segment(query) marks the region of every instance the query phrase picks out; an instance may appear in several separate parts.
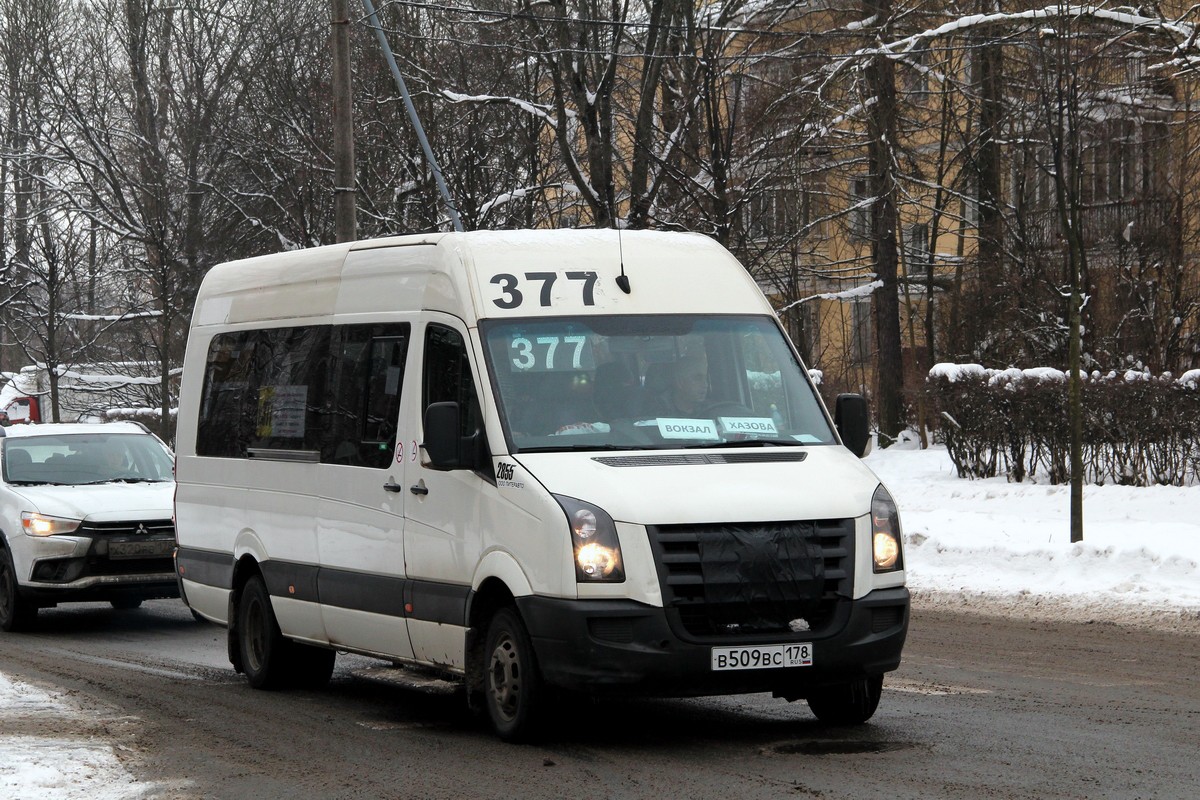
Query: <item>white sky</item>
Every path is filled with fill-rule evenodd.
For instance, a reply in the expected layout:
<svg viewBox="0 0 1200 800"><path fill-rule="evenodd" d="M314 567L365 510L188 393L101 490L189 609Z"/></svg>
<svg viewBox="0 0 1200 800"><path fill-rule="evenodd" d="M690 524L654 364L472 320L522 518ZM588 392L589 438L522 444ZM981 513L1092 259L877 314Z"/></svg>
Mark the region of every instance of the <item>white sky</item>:
<svg viewBox="0 0 1200 800"><path fill-rule="evenodd" d="M905 534L905 559L909 586L921 607L963 607L1024 616L1107 620L1169 628L1200 629L1200 486L1135 488L1114 486L1085 487L1085 542L1073 545L1069 541L1069 487L1040 484L1010 484L1003 478L975 481L958 480L943 448L922 451L906 443L869 455L865 462L884 480L898 503ZM94 726L76 724L87 715L63 695L0 675L0 796L34 800L97 800L138 797L154 791L154 785L137 782L121 764L115 743L71 734ZM33 735L28 732L57 729L60 736Z"/></svg>

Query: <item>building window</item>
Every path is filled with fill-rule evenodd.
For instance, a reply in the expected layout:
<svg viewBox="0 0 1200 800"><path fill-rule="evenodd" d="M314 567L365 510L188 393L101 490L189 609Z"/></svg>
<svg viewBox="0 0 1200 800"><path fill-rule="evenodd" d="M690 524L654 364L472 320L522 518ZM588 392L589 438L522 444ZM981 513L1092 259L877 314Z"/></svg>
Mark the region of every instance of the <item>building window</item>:
<svg viewBox="0 0 1200 800"><path fill-rule="evenodd" d="M907 227L904 233L904 252L906 263L911 267L917 267L927 264L930 250L929 233L929 224L915 224Z"/></svg>
<svg viewBox="0 0 1200 800"><path fill-rule="evenodd" d="M776 187L765 189L751 196L743 206L744 228L749 239L754 240L771 238L786 239L794 237L802 238L822 232L821 220L824 214L824 192L823 182L815 182L797 187Z"/></svg>
<svg viewBox="0 0 1200 800"><path fill-rule="evenodd" d="M812 366L816 356L820 349L820 300L812 300L799 305L800 332L802 337L800 348L808 366Z"/></svg>
<svg viewBox="0 0 1200 800"><path fill-rule="evenodd" d="M869 362L873 349L872 304L870 298L856 300L851 303L851 320L852 324L850 349L852 362L859 364Z"/></svg>
<svg viewBox="0 0 1200 800"><path fill-rule="evenodd" d="M871 233L871 197L869 193L869 182L867 178L852 178L851 187L850 231L852 236L864 239L869 238Z"/></svg>
<svg viewBox="0 0 1200 800"><path fill-rule="evenodd" d="M930 50L913 50L908 56L908 67L904 74L902 86L903 90L912 97L915 102L923 102L929 94L929 72Z"/></svg>

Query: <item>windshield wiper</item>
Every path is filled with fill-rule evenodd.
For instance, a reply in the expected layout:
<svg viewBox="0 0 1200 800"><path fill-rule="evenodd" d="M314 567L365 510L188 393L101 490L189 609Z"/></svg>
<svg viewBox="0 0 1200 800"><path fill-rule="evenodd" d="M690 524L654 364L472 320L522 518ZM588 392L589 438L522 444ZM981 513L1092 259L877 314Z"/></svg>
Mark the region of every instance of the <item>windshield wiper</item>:
<svg viewBox="0 0 1200 800"><path fill-rule="evenodd" d="M641 450L662 449L649 446L641 445L592 444L574 443L552 446L519 448L517 452L521 454L534 453L557 452L588 451L622 451Z"/></svg>
<svg viewBox="0 0 1200 800"><path fill-rule="evenodd" d="M784 440L760 438L758 439L751 439L727 441L718 441L687 445L680 449L707 449L760 447L791 446L799 446L803 443L793 440Z"/></svg>
<svg viewBox="0 0 1200 800"><path fill-rule="evenodd" d="M67 485L59 482L39 480L9 480L6 482L10 485L28 486L47 485Z"/></svg>

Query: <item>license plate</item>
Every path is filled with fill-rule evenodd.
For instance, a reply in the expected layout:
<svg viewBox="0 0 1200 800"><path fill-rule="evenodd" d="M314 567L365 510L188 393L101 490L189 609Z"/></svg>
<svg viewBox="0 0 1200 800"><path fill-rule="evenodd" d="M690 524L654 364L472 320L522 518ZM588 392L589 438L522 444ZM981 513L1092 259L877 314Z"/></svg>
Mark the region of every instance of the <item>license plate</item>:
<svg viewBox="0 0 1200 800"><path fill-rule="evenodd" d="M153 557L170 555L174 545L174 540L154 540L150 541L137 541L109 542L109 557L115 559Z"/></svg>
<svg viewBox="0 0 1200 800"><path fill-rule="evenodd" d="M796 643L776 645L733 647L714 647L711 651L711 670L716 671L800 667L813 666L813 648L811 643Z"/></svg>

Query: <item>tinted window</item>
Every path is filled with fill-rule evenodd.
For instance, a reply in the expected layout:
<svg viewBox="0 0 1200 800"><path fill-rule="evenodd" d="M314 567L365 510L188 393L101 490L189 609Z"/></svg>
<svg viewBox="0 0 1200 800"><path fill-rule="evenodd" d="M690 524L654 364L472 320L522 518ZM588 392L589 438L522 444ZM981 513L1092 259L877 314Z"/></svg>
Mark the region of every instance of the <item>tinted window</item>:
<svg viewBox="0 0 1200 800"><path fill-rule="evenodd" d="M246 331L217 335L210 346L198 424L197 455L243 457L287 451L314 461L365 466L385 466L391 461L407 345L408 324L345 326L313 326Z"/></svg>
<svg viewBox="0 0 1200 800"><path fill-rule="evenodd" d="M347 326L338 330L333 344L336 354L334 390L328 393L326 407L328 437L321 456L321 462L383 467L389 463L394 446L408 340L406 333L395 326Z"/></svg>
<svg viewBox="0 0 1200 800"><path fill-rule="evenodd" d="M436 402L453 401L459 404L462 420L461 435L470 435L483 426L478 401L463 337L456 330L432 324L427 330L426 341L424 387L425 398L424 407Z"/></svg>

